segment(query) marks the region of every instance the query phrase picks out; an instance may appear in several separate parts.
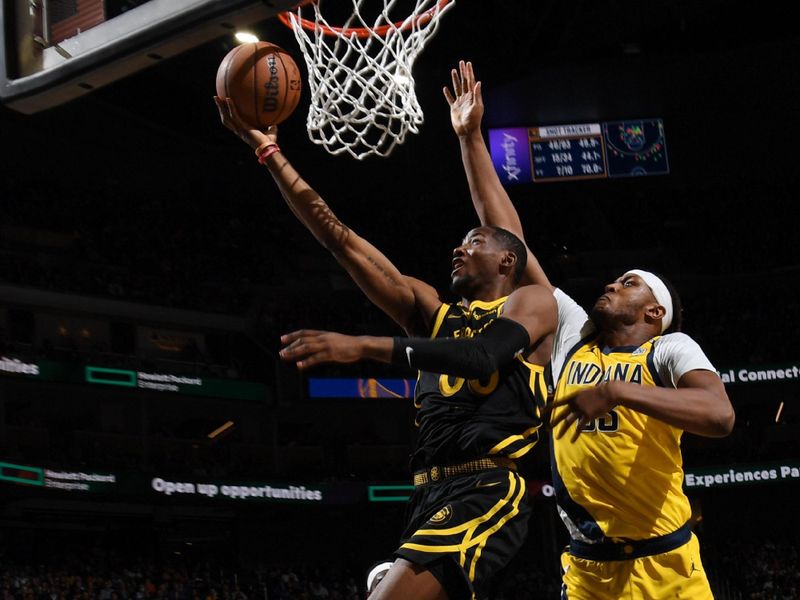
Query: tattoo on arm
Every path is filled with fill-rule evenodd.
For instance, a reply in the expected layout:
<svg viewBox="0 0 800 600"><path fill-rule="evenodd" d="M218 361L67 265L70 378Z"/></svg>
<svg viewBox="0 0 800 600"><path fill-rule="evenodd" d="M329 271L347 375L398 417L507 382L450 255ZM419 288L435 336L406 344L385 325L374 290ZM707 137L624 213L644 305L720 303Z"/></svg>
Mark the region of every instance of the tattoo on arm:
<svg viewBox="0 0 800 600"><path fill-rule="evenodd" d="M348 238L351 230L339 220L324 200L314 192L312 197L309 201L311 221L319 224L319 240L327 249L335 253L346 244Z"/></svg>
<svg viewBox="0 0 800 600"><path fill-rule="evenodd" d="M322 224L323 245L335 255L339 254L340 249L344 248L350 235L351 231L347 226L340 221L326 203L321 198L317 197L312 203L313 209L313 220ZM367 255L366 257L368 261L392 286L397 287L401 285L394 276L381 266L377 260L371 256Z"/></svg>
<svg viewBox="0 0 800 600"><path fill-rule="evenodd" d="M367 256L367 260L383 275L386 280L394 286L397 287L401 284L388 272L371 256Z"/></svg>

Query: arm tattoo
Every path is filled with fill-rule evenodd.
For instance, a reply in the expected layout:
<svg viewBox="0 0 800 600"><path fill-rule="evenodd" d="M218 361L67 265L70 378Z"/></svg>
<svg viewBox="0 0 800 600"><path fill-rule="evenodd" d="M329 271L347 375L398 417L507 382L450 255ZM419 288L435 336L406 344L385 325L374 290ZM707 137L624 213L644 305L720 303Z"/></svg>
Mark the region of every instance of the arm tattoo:
<svg viewBox="0 0 800 600"><path fill-rule="evenodd" d="M350 229L339 220L324 200L315 194L316 197L309 203L311 207L311 223L306 224L313 231L325 248L335 253L345 245L350 233ZM317 223L317 228L312 224Z"/></svg>
<svg viewBox="0 0 800 600"><path fill-rule="evenodd" d="M318 195L311 200L312 212L311 221L319 224L319 234L318 238L323 245L336 256L340 259L340 251L346 246L351 230L339 220L327 204ZM369 263L394 287L401 287L401 283L389 272L379 264L376 259L368 255L366 257ZM312 226L312 231L316 230Z"/></svg>
<svg viewBox="0 0 800 600"><path fill-rule="evenodd" d="M367 260L383 275L386 280L394 286L397 287L401 284L388 272L371 256L367 256Z"/></svg>

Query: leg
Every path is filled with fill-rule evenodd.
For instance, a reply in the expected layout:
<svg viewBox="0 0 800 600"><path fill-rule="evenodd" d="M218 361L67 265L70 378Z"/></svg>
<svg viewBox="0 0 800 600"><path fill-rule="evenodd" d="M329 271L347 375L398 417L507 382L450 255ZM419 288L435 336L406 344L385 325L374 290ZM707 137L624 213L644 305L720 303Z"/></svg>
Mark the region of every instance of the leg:
<svg viewBox="0 0 800 600"><path fill-rule="evenodd" d="M432 573L425 568L402 558L398 558L386 575L370 596L370 600L448 600L447 594L441 584Z"/></svg>
<svg viewBox="0 0 800 600"><path fill-rule="evenodd" d="M562 578L562 587L560 599L569 600L641 600L650 596L634 595L631 590L631 574L635 561L592 561L572 556L566 551L561 554Z"/></svg>

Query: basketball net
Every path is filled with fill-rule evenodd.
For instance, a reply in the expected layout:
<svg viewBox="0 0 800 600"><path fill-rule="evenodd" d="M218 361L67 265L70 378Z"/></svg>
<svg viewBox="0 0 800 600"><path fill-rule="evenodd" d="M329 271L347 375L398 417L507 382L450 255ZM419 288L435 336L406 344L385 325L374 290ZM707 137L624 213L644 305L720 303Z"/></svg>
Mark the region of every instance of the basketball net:
<svg viewBox="0 0 800 600"><path fill-rule="evenodd" d="M362 4L370 0L352 0L354 11L342 27L332 27L321 14L322 0L312 0L314 20L303 19L301 11L288 13L288 19L305 58L308 70L308 85L311 97L307 121L308 137L334 155L346 152L360 160L372 155L387 157L398 144L402 144L408 132L416 134L425 117L415 94L412 70L416 58L438 29L439 18L455 3L443 0L417 0L412 14L400 22L391 21L389 15L399 0L383 0L383 9L371 23L362 13Z"/></svg>

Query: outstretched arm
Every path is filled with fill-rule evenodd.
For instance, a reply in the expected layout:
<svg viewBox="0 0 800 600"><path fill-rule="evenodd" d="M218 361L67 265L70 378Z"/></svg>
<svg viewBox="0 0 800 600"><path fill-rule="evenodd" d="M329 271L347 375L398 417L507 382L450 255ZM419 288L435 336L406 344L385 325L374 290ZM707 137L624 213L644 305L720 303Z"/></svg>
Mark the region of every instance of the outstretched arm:
<svg viewBox="0 0 800 600"><path fill-rule="evenodd" d="M489 152L480 130L480 126L484 111L481 89L481 83L476 81L471 62L460 61L458 70L451 70L453 92L446 87L442 88L450 108L452 125L459 138L463 163L470 190L472 201L482 225L489 225L503 228L513 233L524 242L524 234L518 214L494 169ZM552 291L553 288L535 256L528 249L528 258L523 283L543 285Z"/></svg>
<svg viewBox="0 0 800 600"><path fill-rule="evenodd" d="M540 286L526 286L517 290L510 295L505 305L502 317L498 318L473 338L445 338L439 339L350 336L332 332L308 330L298 331L282 336L281 341L287 346L279 353L282 359L295 362L302 369L323 363L349 363L367 359L406 366L422 370L475 379L481 379L489 376L520 353L527 354L526 349L537 346L539 341L553 331L556 325L556 307L552 293Z"/></svg>
<svg viewBox="0 0 800 600"><path fill-rule="evenodd" d="M370 243L343 224L318 193L305 182L280 151L268 152L264 161L289 208L323 246L332 253L370 300L407 331L421 333L426 332L430 318L441 303L434 288L416 279L402 275L389 259ZM273 126L265 132L249 129L238 117L230 99L215 98L223 124L254 149L277 146L277 130Z"/></svg>

